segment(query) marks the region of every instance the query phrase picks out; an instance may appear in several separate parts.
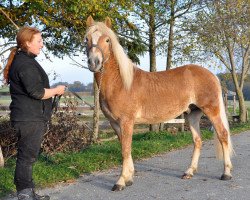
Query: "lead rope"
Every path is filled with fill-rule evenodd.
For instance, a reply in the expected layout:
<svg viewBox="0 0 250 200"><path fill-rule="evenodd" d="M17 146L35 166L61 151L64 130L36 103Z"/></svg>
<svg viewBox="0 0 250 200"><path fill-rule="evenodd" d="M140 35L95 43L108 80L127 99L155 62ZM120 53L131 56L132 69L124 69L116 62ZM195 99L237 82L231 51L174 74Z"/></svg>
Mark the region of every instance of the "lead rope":
<svg viewBox="0 0 250 200"><path fill-rule="evenodd" d="M99 85L98 91L97 94L97 99L99 100L100 93L101 89L102 82L104 70L104 67L102 67L100 72L101 74Z"/></svg>
<svg viewBox="0 0 250 200"><path fill-rule="evenodd" d="M95 107L94 110L94 118L96 118L97 116L100 105L100 102L99 98L101 89L102 81L103 77L104 67L102 67L100 72L101 74L99 85L99 87L96 95L96 99L99 103L96 103L98 104L94 106L99 106L97 107L99 108ZM91 138L91 142L93 142L93 137L95 141L96 139L97 141L98 133L96 133L96 128L97 128L95 125L93 128L93 132ZM98 125L96 124L98 126L100 125L98 123ZM99 119L99 114L98 116Z"/></svg>

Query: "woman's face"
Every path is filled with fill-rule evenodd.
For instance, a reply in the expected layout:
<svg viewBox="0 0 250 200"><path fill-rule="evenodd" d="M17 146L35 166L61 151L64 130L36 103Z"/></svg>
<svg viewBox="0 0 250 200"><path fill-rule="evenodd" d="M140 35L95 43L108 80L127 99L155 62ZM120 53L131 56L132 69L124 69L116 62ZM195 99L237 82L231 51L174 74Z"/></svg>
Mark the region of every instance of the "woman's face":
<svg viewBox="0 0 250 200"><path fill-rule="evenodd" d="M40 51L43 47L43 40L41 34L42 33L37 33L33 35L33 40L31 42L27 42L28 51L36 55L37 55L41 52Z"/></svg>

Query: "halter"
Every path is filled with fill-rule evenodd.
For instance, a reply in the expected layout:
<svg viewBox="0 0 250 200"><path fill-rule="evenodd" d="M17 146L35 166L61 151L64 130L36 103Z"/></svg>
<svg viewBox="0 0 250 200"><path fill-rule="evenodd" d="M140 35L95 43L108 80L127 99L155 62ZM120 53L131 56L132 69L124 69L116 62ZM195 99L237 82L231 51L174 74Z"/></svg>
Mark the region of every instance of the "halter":
<svg viewBox="0 0 250 200"><path fill-rule="evenodd" d="M103 62L102 60L102 65L99 71L101 74L99 85L98 91L97 94L97 99L99 99L99 97L101 89L102 80L104 71L104 63L106 63L110 56L110 52L109 54L105 60L104 59L104 54L102 48L97 44L93 44L89 47L91 48L88 48L87 55L89 55L89 51L94 47L98 49L101 53L102 54L102 58Z"/></svg>
<svg viewBox="0 0 250 200"><path fill-rule="evenodd" d="M89 51L94 47L98 49L101 53L102 54L102 58L103 62L102 60L102 66L99 71L103 72L101 71L104 71L102 69L104 65L104 63L106 63L110 56L110 51L109 54L105 60L104 59L104 54L102 48L97 44L93 44L89 47L91 48L88 48L87 55L89 55Z"/></svg>

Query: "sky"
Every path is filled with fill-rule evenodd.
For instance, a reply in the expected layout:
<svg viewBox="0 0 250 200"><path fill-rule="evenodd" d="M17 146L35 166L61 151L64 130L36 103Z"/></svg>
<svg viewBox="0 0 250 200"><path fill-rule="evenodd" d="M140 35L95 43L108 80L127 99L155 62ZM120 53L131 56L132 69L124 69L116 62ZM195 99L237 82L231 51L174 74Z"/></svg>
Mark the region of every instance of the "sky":
<svg viewBox="0 0 250 200"><path fill-rule="evenodd" d="M65 82L72 83L75 81L79 81L85 84L87 84L91 82L93 82L93 73L91 72L87 69L78 67L79 66L74 65L74 61L73 61L69 58L65 57L64 59L54 58L56 57L51 57L51 62L47 59L45 59L44 55L38 55L37 60L41 65L49 76L50 81L51 83L60 82ZM138 67L146 71L149 71L149 59L148 55L143 56L145 57L140 57L140 62L142 63ZM164 70L165 68L166 58L161 57L157 57L157 71ZM81 63L82 65L87 66L86 61L82 61L80 58L76 58L77 62ZM54 81L53 79L53 72L56 72L58 76Z"/></svg>
<svg viewBox="0 0 250 200"><path fill-rule="evenodd" d="M45 59L44 55L38 55L37 60L41 65L49 76L50 82L52 84L58 82L65 82L72 83L75 81L79 81L85 84L86 85L89 83L93 82L93 73L91 72L87 69L78 67L79 66L74 65L74 61L73 61L69 58L65 57L64 59L54 58L56 57L51 57L52 62L47 59ZM140 64L138 67L146 71L149 71L149 56L148 54L144 55L146 56L140 57ZM158 56L156 60L157 71L160 71L165 70L166 63L166 59L167 58ZM75 58L78 62L85 66L87 66L86 62L79 58ZM58 75L56 79L54 81L53 78L53 73L54 71ZM209 68L208 69L214 73L218 73L218 70ZM197 64L203 65L202 63L194 63Z"/></svg>

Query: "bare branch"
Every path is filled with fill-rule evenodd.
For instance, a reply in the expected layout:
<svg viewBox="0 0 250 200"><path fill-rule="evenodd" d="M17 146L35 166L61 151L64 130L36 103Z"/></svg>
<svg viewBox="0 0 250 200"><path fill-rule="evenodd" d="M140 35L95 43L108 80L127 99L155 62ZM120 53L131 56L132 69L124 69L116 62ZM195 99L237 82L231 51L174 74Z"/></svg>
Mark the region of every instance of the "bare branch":
<svg viewBox="0 0 250 200"><path fill-rule="evenodd" d="M11 22L16 28L18 31L19 29L19 28L14 22L2 9L1 7L0 10Z"/></svg>
<svg viewBox="0 0 250 200"><path fill-rule="evenodd" d="M85 66L78 62L74 59L72 57L68 57L74 62L76 62L72 64L74 65L82 68L88 69L89 68Z"/></svg>
<svg viewBox="0 0 250 200"><path fill-rule="evenodd" d="M10 47L6 49L1 52L0 51L0 55L2 55L14 47Z"/></svg>
<svg viewBox="0 0 250 200"><path fill-rule="evenodd" d="M231 72L232 70L230 66L223 57L220 53L216 52L214 52L214 53L219 60L224 64L227 69Z"/></svg>
<svg viewBox="0 0 250 200"><path fill-rule="evenodd" d="M0 48L5 47L9 45L15 45L17 43L15 42L7 42L9 43L5 43L1 45L0 44Z"/></svg>

